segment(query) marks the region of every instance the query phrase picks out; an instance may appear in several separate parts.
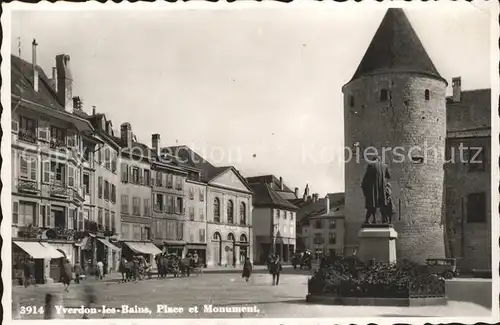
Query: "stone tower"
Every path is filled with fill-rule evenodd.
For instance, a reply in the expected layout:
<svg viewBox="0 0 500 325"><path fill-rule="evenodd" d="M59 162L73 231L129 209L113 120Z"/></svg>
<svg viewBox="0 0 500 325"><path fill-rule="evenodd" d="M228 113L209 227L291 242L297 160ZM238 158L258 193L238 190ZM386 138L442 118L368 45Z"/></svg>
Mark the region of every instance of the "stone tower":
<svg viewBox="0 0 500 325"><path fill-rule="evenodd" d="M444 238L444 229L442 225L443 209L444 153L446 133L446 110L445 95L447 83L439 74L402 9L389 9L377 31L352 79L342 89L344 96L345 145L354 152L351 160L346 154L345 172L346 248L355 251L359 242L356 235L365 219L364 198L360 184L366 168L366 160L376 149L390 169L392 190L395 212L392 222L398 234L397 247L397 258L423 262L426 258L445 257Z"/></svg>

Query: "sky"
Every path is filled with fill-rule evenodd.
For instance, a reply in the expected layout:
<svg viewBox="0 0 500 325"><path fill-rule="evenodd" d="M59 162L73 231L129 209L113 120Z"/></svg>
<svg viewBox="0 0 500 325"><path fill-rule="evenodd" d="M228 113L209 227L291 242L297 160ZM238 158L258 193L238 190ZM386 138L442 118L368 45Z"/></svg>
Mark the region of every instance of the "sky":
<svg viewBox="0 0 500 325"><path fill-rule="evenodd" d="M73 96L82 96L87 114L92 112L92 106L112 120L114 129L118 131L122 122L130 122L139 141L151 146L151 134L161 134L161 146L188 145L214 164L220 166L233 165L246 177L267 174L283 177L285 184L292 188L299 187L301 194L307 183L312 193L324 194L344 191L342 151L343 145L343 107L342 86L351 79L386 11L386 7L378 6L363 10L361 6L344 8L328 7L265 9L258 5L256 9L237 10L73 11L17 11L12 14L11 52L18 56L18 37L21 42L21 57L31 63L31 40L36 37L38 62L49 77L57 54L68 54L74 81ZM451 77L462 76L462 89L490 88L490 18L486 11L467 3L453 6L436 6L432 9L417 7L404 10L440 74L450 82L447 93L451 93Z"/></svg>

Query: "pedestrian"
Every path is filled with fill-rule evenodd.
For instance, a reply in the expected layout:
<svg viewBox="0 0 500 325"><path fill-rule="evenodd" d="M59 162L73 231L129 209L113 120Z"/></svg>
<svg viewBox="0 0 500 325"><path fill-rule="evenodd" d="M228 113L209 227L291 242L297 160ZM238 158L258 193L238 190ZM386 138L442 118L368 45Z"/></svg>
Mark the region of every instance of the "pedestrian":
<svg viewBox="0 0 500 325"><path fill-rule="evenodd" d="M24 276L23 283L25 288L27 288L29 285L31 281L31 270L28 259L26 259L28 258L24 259L22 263L23 265L23 270Z"/></svg>
<svg viewBox="0 0 500 325"><path fill-rule="evenodd" d="M277 255L274 260L271 264L270 268L273 280L272 285L279 285L280 272L282 271L282 266L281 264L279 255Z"/></svg>
<svg viewBox="0 0 500 325"><path fill-rule="evenodd" d="M34 286L37 287L35 276L35 262L33 258L31 256L28 262L29 267L30 271L30 279Z"/></svg>
<svg viewBox="0 0 500 325"><path fill-rule="evenodd" d="M64 257L61 264L61 276L62 282L65 286L65 291L68 292L69 292L69 287L72 277L72 270L71 265L68 259L64 259Z"/></svg>
<svg viewBox="0 0 500 325"><path fill-rule="evenodd" d="M74 280L76 284L79 284L80 282L80 275L82 274L82 270L80 265L79 262L76 262L74 266L75 280Z"/></svg>
<svg viewBox="0 0 500 325"><path fill-rule="evenodd" d="M251 275L252 269L252 265L249 258L247 256L243 267L242 277L245 278L246 282L248 283Z"/></svg>
<svg viewBox="0 0 500 325"><path fill-rule="evenodd" d="M104 269L104 265L102 261L100 259L97 263L98 279L101 280L103 279Z"/></svg>

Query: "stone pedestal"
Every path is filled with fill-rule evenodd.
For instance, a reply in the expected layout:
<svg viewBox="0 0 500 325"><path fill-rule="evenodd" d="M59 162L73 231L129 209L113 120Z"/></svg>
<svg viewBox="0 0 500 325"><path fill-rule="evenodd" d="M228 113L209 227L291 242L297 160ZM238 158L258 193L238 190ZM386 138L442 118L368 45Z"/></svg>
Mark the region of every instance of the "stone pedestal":
<svg viewBox="0 0 500 325"><path fill-rule="evenodd" d="M391 224L364 224L358 234L360 241L359 251L357 255L362 261L367 262L373 259L382 262L396 262L396 245L397 233Z"/></svg>

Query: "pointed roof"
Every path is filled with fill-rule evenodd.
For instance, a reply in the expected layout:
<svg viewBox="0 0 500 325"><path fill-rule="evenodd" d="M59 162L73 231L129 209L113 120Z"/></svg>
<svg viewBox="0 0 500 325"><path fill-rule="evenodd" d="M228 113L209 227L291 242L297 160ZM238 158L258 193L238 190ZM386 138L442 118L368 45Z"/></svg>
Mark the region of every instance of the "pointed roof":
<svg viewBox="0 0 500 325"><path fill-rule="evenodd" d="M410 72L424 74L441 80L447 82L438 72L413 28L403 10L399 8L390 8L386 13L362 60L351 81L366 75L391 72Z"/></svg>

